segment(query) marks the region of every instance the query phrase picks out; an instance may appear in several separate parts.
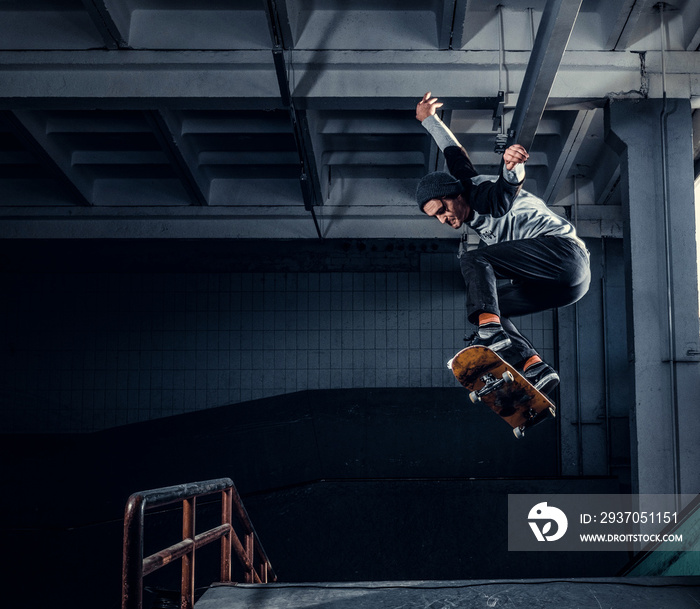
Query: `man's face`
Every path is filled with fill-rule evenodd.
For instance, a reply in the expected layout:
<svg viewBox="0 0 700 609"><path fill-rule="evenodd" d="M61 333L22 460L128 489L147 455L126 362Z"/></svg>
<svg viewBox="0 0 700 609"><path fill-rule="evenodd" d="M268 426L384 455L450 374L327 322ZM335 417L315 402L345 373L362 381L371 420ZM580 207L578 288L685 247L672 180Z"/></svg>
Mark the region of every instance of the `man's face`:
<svg viewBox="0 0 700 609"><path fill-rule="evenodd" d="M446 197L431 199L424 205L423 209L426 214L432 217L436 217L441 223L447 224L456 229L460 228L467 218L469 211L469 207L462 195L458 195L455 199Z"/></svg>

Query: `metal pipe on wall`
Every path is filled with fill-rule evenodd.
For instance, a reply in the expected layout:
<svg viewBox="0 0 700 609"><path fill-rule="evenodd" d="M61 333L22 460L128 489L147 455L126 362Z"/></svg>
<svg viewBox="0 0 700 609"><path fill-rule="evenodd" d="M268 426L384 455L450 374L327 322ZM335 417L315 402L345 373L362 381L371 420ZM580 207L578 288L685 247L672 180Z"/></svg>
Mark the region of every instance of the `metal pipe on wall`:
<svg viewBox="0 0 700 609"><path fill-rule="evenodd" d="M581 364L580 341L579 318L579 302L573 304L575 328L574 331L575 355L576 369L576 400L577 422L577 450L578 472L582 476L584 472L583 461L583 420L581 392ZM573 223L578 233L578 211L579 201L576 175L573 176L574 212Z"/></svg>
<svg viewBox="0 0 700 609"><path fill-rule="evenodd" d="M662 203L664 226L664 238L666 281L668 347L668 357L669 367L672 426L673 459L674 475L673 479L674 487L674 495L679 496L681 487L680 472L680 459L676 354L674 307L674 287L672 258L670 246L670 218L668 184L668 117L671 113L668 109L666 79L666 41L665 2L660 2L657 6L659 11L660 19L662 83L663 92L662 103L662 110L659 118L661 135Z"/></svg>
<svg viewBox="0 0 700 609"><path fill-rule="evenodd" d="M610 366L608 348L607 302L607 275L606 270L607 258L606 237L602 237L601 241L602 257L601 297L602 301L602 310L603 356L604 361L603 376L603 384L605 392L604 399L605 432L606 442L606 466L607 474L610 475L611 471L611 442L610 401L611 397L610 388Z"/></svg>

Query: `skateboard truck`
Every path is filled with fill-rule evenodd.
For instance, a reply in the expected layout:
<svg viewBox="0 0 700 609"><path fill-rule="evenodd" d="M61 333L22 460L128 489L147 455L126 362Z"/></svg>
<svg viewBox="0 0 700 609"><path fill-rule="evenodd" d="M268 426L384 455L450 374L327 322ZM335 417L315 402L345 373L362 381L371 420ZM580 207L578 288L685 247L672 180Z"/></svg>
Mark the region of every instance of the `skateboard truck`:
<svg viewBox="0 0 700 609"><path fill-rule="evenodd" d="M507 370L502 373L501 379L497 379L494 375L490 373L484 376L479 379L484 383L484 387L478 390L470 392L469 396L472 403L477 403L481 401L482 396L486 395L498 389L503 385L514 381L514 377L510 371Z"/></svg>

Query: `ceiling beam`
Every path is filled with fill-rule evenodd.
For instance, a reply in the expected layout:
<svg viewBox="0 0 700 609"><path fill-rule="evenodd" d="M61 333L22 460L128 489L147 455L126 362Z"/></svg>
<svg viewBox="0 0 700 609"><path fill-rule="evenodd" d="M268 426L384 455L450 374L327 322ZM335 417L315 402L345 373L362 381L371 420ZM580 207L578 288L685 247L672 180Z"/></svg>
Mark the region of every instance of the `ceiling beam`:
<svg viewBox="0 0 700 609"><path fill-rule="evenodd" d="M642 13L646 11L648 6L651 6L651 0L622 0L619 5L616 16L611 28L605 48L610 50L625 49L629 46L632 35ZM611 8L615 6L615 3L610 3Z"/></svg>
<svg viewBox="0 0 700 609"><path fill-rule="evenodd" d="M596 206L608 206L610 202L615 199L616 195L619 196L618 189L620 185L621 177L621 172L619 164L612 173L598 195L595 202Z"/></svg>
<svg viewBox="0 0 700 609"><path fill-rule="evenodd" d="M229 109L280 109L284 107L273 57L270 51L161 52L123 50L119 51L53 52L0 52L0 108L61 108L96 107L126 109L132 108L189 107ZM446 109L492 109L498 85L498 52L424 51L336 51L314 52L294 51L293 63L287 62L292 97L298 109L383 109L412 110L424 92L429 90L446 102ZM641 89L640 55L635 53L570 51L565 54L549 96L549 106L600 101L619 92L628 92ZM671 51L666 53L667 76L700 73L699 53ZM505 54L512 82L521 82L531 54L512 51ZM646 75L653 81L660 78L660 52L648 51L646 55ZM700 92L700 81L682 81L692 94ZM527 92L516 89L509 98L528 98ZM650 96L658 94L658 88L651 86Z"/></svg>
<svg viewBox="0 0 700 609"><path fill-rule="evenodd" d="M686 50L694 52L699 50L700 44L700 7L697 2L688 2L684 8L683 13L683 22L686 42L685 45Z"/></svg>
<svg viewBox="0 0 700 609"><path fill-rule="evenodd" d="M438 47L441 49L450 49L455 48L453 45L455 41L455 33L456 17L458 10L457 5L464 0L442 0L438 13L441 18L437 21L438 33Z"/></svg>
<svg viewBox="0 0 700 609"><path fill-rule="evenodd" d="M531 148L539 122L545 109L555 79L583 0L547 0L539 26L509 130L508 144L519 143L527 149Z"/></svg>
<svg viewBox="0 0 700 609"><path fill-rule="evenodd" d="M581 146L584 141L594 116L595 110L583 110L578 112L557 160L551 172L548 184L543 196L543 198L548 205L552 205L556 201L557 195L567 177Z"/></svg>
<svg viewBox="0 0 700 609"><path fill-rule="evenodd" d="M176 172L185 190L188 194L193 204L198 205L208 205L207 195L208 186L200 174L196 159L193 154L188 154L186 142L181 134L182 130L181 125L174 117L171 111L145 110L144 114L146 119L161 147L172 165L176 168Z"/></svg>
<svg viewBox="0 0 700 609"><path fill-rule="evenodd" d="M36 107L38 103L45 107L79 107L80 103L109 107L111 99L117 109L158 108L166 104L170 106L189 107L194 103L201 107L274 109L282 107L270 51L175 52L119 50L101 51L0 52L0 96L11 107Z"/></svg>
<svg viewBox="0 0 700 609"><path fill-rule="evenodd" d="M0 239L117 239L132 238L193 239L197 238L312 239L317 237L316 231L308 219L308 212L301 206L267 207L253 206L237 206L230 208L197 206L177 207L123 207L102 209L98 206L89 207L48 208L23 206L19 207L0 207ZM352 238L430 238L455 240L458 235L454 229L434 221L417 210L415 203L405 205L338 206L328 205L318 208L318 218L324 237L333 239ZM621 216L620 207L581 205L579 209L579 234L584 237L598 237L602 234L620 236ZM471 243L477 243L478 237L473 233ZM564 213L563 209L554 211Z"/></svg>
<svg viewBox="0 0 700 609"><path fill-rule="evenodd" d="M128 48L127 38L119 29L107 7L104 0L81 0L92 21L102 37L108 49L117 49Z"/></svg>
<svg viewBox="0 0 700 609"><path fill-rule="evenodd" d="M465 38L465 27L466 17L474 0L455 0L450 49L459 49L468 42Z"/></svg>
<svg viewBox="0 0 700 609"><path fill-rule="evenodd" d="M63 185L78 205L89 207L93 205L92 198L92 186L87 180L81 179L72 166L72 162L56 143L52 142L46 132L46 126L42 115L36 112L22 112L0 111L0 115L10 127L13 132L23 145L46 170Z"/></svg>

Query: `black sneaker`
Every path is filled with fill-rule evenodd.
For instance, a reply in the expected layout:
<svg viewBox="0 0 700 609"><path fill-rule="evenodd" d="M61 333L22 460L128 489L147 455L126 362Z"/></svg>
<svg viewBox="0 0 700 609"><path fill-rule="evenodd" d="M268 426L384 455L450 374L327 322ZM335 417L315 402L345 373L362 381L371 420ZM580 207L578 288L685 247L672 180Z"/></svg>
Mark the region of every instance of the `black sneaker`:
<svg viewBox="0 0 700 609"><path fill-rule="evenodd" d="M468 338L467 337L468 346L483 346L495 351L503 350L511 345L511 340L500 324L486 324L479 327L477 331Z"/></svg>
<svg viewBox="0 0 700 609"><path fill-rule="evenodd" d="M532 365L522 373L525 379L529 381L533 386L541 392L547 394L550 392L559 384L560 380L558 373L546 363L542 361Z"/></svg>

